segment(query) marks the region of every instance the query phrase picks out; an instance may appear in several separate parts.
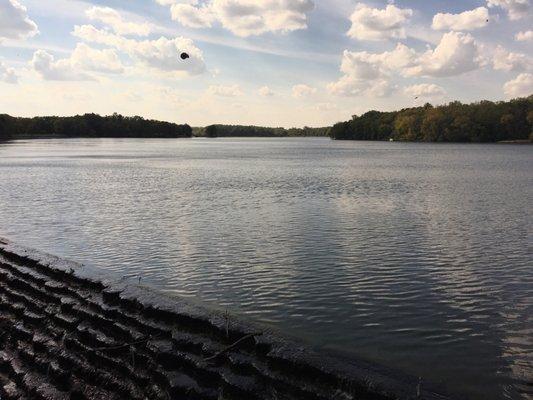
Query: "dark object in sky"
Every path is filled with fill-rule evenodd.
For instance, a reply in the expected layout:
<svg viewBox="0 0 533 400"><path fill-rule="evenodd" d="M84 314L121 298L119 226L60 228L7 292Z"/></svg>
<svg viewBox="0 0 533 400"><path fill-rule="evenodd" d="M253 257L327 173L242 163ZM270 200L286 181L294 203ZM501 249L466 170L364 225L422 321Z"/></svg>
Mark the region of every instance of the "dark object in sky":
<svg viewBox="0 0 533 400"><path fill-rule="evenodd" d="M415 99L418 99L419 97L420 96L416 96Z"/></svg>
<svg viewBox="0 0 533 400"><path fill-rule="evenodd" d="M180 56L182 60L186 60L187 59L191 57L187 54L188 53L183 52Z"/></svg>

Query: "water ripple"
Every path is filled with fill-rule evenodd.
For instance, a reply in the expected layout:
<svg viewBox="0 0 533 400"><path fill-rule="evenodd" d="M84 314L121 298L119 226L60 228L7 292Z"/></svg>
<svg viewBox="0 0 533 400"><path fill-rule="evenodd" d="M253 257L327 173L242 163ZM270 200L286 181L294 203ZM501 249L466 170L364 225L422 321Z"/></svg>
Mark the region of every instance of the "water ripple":
<svg viewBox="0 0 533 400"><path fill-rule="evenodd" d="M0 145L0 233L16 241L82 262L96 264L125 279L142 278L143 284L270 324L325 350L348 352L419 375L476 399L525 399L533 395L533 277L531 257L532 146L447 145L388 143L335 142L322 139L220 139L216 140L52 140L20 141Z"/></svg>

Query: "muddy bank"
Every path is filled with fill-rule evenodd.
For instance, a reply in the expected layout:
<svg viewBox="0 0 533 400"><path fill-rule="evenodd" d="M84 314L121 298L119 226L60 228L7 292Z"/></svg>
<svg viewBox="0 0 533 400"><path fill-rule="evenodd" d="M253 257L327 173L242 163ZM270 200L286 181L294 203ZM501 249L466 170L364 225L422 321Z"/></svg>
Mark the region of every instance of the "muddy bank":
<svg viewBox="0 0 533 400"><path fill-rule="evenodd" d="M346 360L312 352L274 332L159 294L137 285L110 279L102 270L70 262L16 245L0 238L0 399L251 399L384 399L447 399L417 379L357 360Z"/></svg>

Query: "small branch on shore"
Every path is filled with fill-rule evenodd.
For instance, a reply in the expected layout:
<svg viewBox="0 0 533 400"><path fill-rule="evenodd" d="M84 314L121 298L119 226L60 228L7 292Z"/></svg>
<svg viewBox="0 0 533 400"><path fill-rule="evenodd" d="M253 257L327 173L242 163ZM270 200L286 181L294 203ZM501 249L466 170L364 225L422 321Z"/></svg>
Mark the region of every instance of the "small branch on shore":
<svg viewBox="0 0 533 400"><path fill-rule="evenodd" d="M244 336L232 344L228 346L219 352L212 356L204 359L204 361L208 362L213 360L229 351L236 347L241 343L248 339L253 338L257 336L261 336L264 332L258 332L256 333L252 333Z"/></svg>
<svg viewBox="0 0 533 400"><path fill-rule="evenodd" d="M92 348L92 349L97 351L112 350L116 350L129 347L135 345L147 342L153 339L157 339L159 335L155 335L144 339L134 342L116 346L106 347Z"/></svg>
<svg viewBox="0 0 533 400"><path fill-rule="evenodd" d="M228 310L226 309L224 316L226 324L225 323L226 334L226 338L229 338L229 332L230 318Z"/></svg>
<svg viewBox="0 0 533 400"><path fill-rule="evenodd" d="M421 398L422 379L422 377L419 377L419 379L417 387L417 398Z"/></svg>

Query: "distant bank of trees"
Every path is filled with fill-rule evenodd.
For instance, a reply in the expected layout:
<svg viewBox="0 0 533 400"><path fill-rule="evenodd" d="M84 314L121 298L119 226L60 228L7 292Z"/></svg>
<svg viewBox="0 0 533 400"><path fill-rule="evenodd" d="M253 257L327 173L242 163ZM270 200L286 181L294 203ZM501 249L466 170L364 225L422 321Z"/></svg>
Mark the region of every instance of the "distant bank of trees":
<svg viewBox="0 0 533 400"><path fill-rule="evenodd" d="M180 125L172 123L145 119L138 116L126 117L116 113L110 116L102 116L95 114L88 114L69 117L59 117L55 116L26 118L14 117L4 114L0 114L0 140L14 139L24 137L38 138L43 137L83 137L114 138L128 137L147 138L179 138L192 136L192 128L188 125Z"/></svg>
<svg viewBox="0 0 533 400"><path fill-rule="evenodd" d="M338 123L329 129L328 134L332 138L342 140L390 140L441 142L491 142L525 140L533 141L533 95L526 98L515 99L507 102L495 102L485 101L469 104L463 104L457 101L442 106L434 107L428 103L424 107L409 108L394 112L385 112L371 111L359 116L353 116L350 121Z"/></svg>
<svg viewBox="0 0 533 400"><path fill-rule="evenodd" d="M0 113L0 140L22 138L57 137L100 137L178 138L195 136L218 137L272 137L327 136L340 140L387 140L439 142L492 142L526 140L533 141L533 95L526 98L515 99L507 102L496 102L485 101L469 104L463 104L457 101L438 107L427 104L421 107L409 108L393 112L370 111L360 116L353 116L351 120L338 123L331 127L315 128L308 127L286 129L255 126L227 125L216 124L193 130L190 126L145 119L141 117L125 117L116 113L110 116L102 116L95 114L88 114L69 117L47 117L19 118Z"/></svg>
<svg viewBox="0 0 533 400"><path fill-rule="evenodd" d="M288 129L279 127L275 128L255 126L231 125L214 124L203 128L194 128L194 136L217 137L287 137L310 136L327 136L329 127L317 128L306 127L302 128L292 128Z"/></svg>

